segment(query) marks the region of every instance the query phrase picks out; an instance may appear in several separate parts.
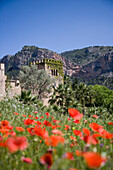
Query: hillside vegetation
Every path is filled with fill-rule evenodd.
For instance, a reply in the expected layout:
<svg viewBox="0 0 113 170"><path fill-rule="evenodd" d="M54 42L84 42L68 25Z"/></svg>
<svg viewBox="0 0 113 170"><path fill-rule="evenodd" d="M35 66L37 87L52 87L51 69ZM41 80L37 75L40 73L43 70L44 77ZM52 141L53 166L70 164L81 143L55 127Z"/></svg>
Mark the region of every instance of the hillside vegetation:
<svg viewBox="0 0 113 170"><path fill-rule="evenodd" d="M81 65L85 65L89 63L94 61L100 57L112 51L113 53L113 46L96 46L92 47L89 47L81 49L71 50L73 51L67 51L60 54L62 56L71 60L71 62Z"/></svg>

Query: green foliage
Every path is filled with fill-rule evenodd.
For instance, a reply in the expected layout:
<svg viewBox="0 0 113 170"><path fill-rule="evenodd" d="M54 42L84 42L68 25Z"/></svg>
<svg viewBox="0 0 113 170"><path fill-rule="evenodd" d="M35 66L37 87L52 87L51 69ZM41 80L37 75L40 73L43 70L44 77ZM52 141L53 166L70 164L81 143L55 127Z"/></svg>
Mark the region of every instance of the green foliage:
<svg viewBox="0 0 113 170"><path fill-rule="evenodd" d="M94 85L96 86L92 86L92 87L95 92L95 98L96 96L95 105L98 106L103 106L107 108L110 112L113 112L113 91L108 89L107 87L98 85Z"/></svg>
<svg viewBox="0 0 113 170"><path fill-rule="evenodd" d="M56 104L58 107L58 108L54 105L54 107L57 111L58 109L60 113L66 114L69 107L76 107L80 106L80 105L75 98L74 99L73 92L71 86L70 82L69 84L69 79L68 77L64 77L64 82L63 84L59 84L59 86L57 87L53 87L54 91L49 101L49 102L51 105Z"/></svg>
<svg viewBox="0 0 113 170"><path fill-rule="evenodd" d="M28 104L35 103L37 102L37 96L33 96L31 93L31 91L21 91L21 95L19 95L16 97L21 103L21 100L24 104Z"/></svg>
<svg viewBox="0 0 113 170"><path fill-rule="evenodd" d="M62 56L66 58L69 58L71 62L82 65L88 64L88 63L93 61L98 58L102 56L107 52L110 50L111 50L112 52L113 48L112 46L96 46L92 47L89 47L81 49L74 50L61 53L61 57Z"/></svg>

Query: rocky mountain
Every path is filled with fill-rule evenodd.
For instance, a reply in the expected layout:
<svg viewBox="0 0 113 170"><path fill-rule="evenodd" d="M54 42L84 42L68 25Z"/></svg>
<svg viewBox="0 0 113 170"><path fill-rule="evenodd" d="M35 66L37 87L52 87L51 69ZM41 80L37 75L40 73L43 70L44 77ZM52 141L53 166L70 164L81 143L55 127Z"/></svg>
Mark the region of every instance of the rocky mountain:
<svg viewBox="0 0 113 170"><path fill-rule="evenodd" d="M70 62L78 64L77 69L78 67L78 71L76 71L75 76L77 76L88 80L93 79L99 76L112 77L113 77L113 47L111 46L93 46L95 47L90 47L79 50L68 51L63 53L61 53L61 56L66 58L70 60Z"/></svg>
<svg viewBox="0 0 113 170"><path fill-rule="evenodd" d="M10 78L17 79L19 76L19 72L22 66L24 65L28 65L33 61L39 60L45 58L51 58L56 60L60 60L63 61L64 65L64 72L67 72L65 71L73 68L73 64L70 61L70 60L63 57L55 52L48 50L49 49L40 48L33 46L24 46L21 51L20 51L14 55L10 56L12 55L7 55L3 57L0 61L1 62L5 63L6 72L6 75L10 76L8 77Z"/></svg>
<svg viewBox="0 0 113 170"><path fill-rule="evenodd" d="M81 49L64 52L60 54L57 53L47 49L41 48L39 48L35 46L24 46L21 51L20 51L14 55L8 55L4 56L1 60L1 62L4 62L6 67L6 74L11 78L18 78L19 76L19 72L22 66L25 65L29 65L29 63L35 60L39 60L45 58L52 58L56 60L60 60L63 61L64 65L64 72L68 74L70 76L75 76L80 78L91 83L92 84L98 80L98 85L100 80L101 84L103 79L105 85L107 80L109 77L109 82L112 82L113 76L113 46L99 46L89 47Z"/></svg>

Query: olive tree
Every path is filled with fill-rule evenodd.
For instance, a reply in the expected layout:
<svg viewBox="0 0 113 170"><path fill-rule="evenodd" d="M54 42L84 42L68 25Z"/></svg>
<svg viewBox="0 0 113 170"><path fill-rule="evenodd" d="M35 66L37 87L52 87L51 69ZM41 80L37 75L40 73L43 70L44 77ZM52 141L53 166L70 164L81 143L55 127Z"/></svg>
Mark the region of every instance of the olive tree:
<svg viewBox="0 0 113 170"><path fill-rule="evenodd" d="M29 90L31 90L32 94L37 94L39 99L43 99L42 98L47 96L48 93L50 93L51 88L53 80L53 79L50 78L48 74L47 74L45 70L39 70L38 71L37 66L33 65L29 66L23 66L20 72L20 81L22 89Z"/></svg>

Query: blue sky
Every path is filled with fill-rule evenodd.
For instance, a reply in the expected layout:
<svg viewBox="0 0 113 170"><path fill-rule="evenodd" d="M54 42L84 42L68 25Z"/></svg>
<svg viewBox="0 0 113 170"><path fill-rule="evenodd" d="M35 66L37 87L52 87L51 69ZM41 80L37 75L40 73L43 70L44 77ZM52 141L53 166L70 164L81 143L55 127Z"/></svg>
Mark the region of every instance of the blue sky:
<svg viewBox="0 0 113 170"><path fill-rule="evenodd" d="M7 54L12 55L21 50L24 45L34 45L40 47L49 49L59 53L65 51L96 45L102 45L113 46L113 0L0 0L0 58Z"/></svg>

